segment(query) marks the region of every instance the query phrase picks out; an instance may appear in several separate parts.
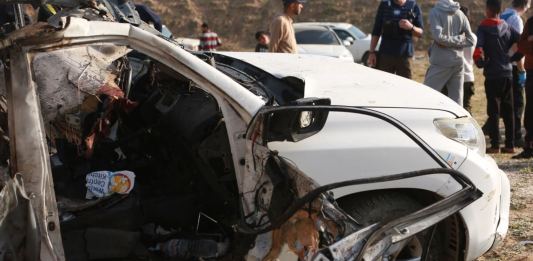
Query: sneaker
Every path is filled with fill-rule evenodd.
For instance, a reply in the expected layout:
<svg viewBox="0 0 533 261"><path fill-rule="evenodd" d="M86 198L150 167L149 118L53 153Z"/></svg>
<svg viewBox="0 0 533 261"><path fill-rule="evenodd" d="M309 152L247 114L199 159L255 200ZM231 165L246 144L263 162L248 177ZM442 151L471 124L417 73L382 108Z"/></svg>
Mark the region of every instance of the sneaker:
<svg viewBox="0 0 533 261"><path fill-rule="evenodd" d="M514 159L526 159L533 158L533 150L531 149L524 149L521 153L512 157Z"/></svg>
<svg viewBox="0 0 533 261"><path fill-rule="evenodd" d="M500 148L498 147L490 147L492 148L487 148L486 151L487 154L496 154L500 153Z"/></svg>
<svg viewBox="0 0 533 261"><path fill-rule="evenodd" d="M502 148L501 151L501 153L506 154L512 154L516 153L514 148Z"/></svg>

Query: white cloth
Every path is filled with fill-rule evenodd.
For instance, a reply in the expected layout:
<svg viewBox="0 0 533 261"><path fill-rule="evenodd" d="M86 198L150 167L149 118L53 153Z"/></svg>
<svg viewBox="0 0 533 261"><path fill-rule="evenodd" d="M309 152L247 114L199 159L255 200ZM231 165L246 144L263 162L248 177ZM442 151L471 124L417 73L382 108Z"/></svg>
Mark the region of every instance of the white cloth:
<svg viewBox="0 0 533 261"><path fill-rule="evenodd" d="M477 36L474 36L474 45L471 47L464 48L464 54L463 59L464 57L464 82L473 82L475 81L474 68L474 64L473 55L477 41Z"/></svg>

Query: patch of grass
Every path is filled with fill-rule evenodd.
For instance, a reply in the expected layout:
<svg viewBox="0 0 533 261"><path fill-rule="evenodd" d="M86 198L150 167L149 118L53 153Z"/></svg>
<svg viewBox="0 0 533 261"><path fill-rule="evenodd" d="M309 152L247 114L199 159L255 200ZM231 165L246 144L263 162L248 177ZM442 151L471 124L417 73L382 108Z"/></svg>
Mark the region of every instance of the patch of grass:
<svg viewBox="0 0 533 261"><path fill-rule="evenodd" d="M518 198L520 199L513 199L511 202L511 207L510 205L511 210L520 211L518 210L523 210L527 208L527 205L524 198L522 197Z"/></svg>
<svg viewBox="0 0 533 261"><path fill-rule="evenodd" d="M529 174L533 173L533 166L529 166L524 168L523 168L518 171L519 174Z"/></svg>
<svg viewBox="0 0 533 261"><path fill-rule="evenodd" d="M533 224L533 220L524 217L519 219L515 219L514 222L511 222L509 229L510 234L520 240L526 240L531 239L533 231L532 232Z"/></svg>

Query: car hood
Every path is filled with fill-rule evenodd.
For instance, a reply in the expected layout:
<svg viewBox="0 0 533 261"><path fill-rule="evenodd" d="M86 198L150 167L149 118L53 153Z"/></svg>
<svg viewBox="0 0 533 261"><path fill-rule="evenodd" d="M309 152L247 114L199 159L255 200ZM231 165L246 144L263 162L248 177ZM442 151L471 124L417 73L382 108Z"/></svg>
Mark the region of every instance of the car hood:
<svg viewBox="0 0 533 261"><path fill-rule="evenodd" d="M329 97L334 105L341 105L371 107L400 108L416 108L448 111L460 117L469 115L467 111L447 97L427 86L411 80L353 63L347 63L337 59L301 54L279 54L239 53L229 52L223 54L254 65L280 78L292 76L305 80L305 97Z"/></svg>
<svg viewBox="0 0 533 261"><path fill-rule="evenodd" d="M314 45L304 44L300 44L298 45L299 49L299 52L303 54L311 54L327 56L334 57L339 57L345 54L349 53L349 52L344 46L340 45Z"/></svg>

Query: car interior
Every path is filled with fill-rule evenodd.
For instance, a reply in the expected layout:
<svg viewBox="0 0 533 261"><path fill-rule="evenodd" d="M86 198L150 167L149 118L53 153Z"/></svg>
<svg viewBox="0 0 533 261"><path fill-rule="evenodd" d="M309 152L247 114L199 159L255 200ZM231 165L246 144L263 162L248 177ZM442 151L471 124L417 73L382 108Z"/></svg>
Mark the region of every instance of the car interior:
<svg viewBox="0 0 533 261"><path fill-rule="evenodd" d="M224 119L216 100L195 83L145 55L129 50L126 55L116 46L92 45L36 54L32 65L41 98L46 98L51 94L62 99L42 99L43 117L46 125L55 190L60 217L63 242L67 260L107 260L166 259L214 258L230 252L236 255L243 251L229 245L233 236L229 225L240 218L238 189ZM119 173L124 171L134 173L135 179L129 181L133 187L128 194L104 192L102 197L88 199L89 173ZM50 69L51 62L56 64L57 71ZM104 85L100 85L99 79L106 81Z"/></svg>

